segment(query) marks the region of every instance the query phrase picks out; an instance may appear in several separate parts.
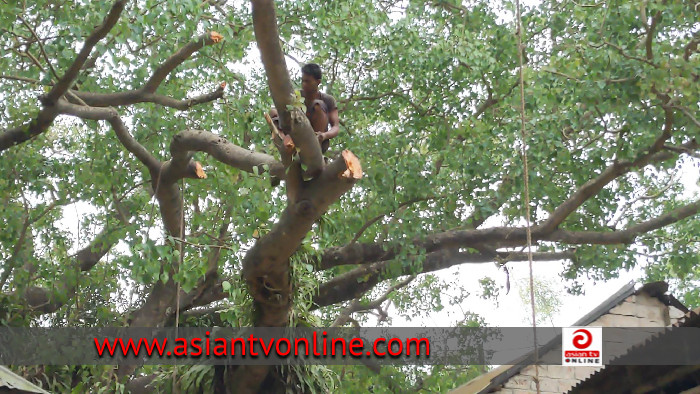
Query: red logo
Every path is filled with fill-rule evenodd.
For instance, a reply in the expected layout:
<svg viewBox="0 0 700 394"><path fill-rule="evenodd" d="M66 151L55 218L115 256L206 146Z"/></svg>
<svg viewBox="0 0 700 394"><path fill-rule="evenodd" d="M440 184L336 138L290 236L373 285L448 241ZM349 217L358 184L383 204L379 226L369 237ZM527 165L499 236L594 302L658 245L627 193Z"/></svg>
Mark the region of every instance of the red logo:
<svg viewBox="0 0 700 394"><path fill-rule="evenodd" d="M592 335L588 330L584 329L579 329L575 331L574 330L574 334L572 342L574 346L578 349L585 349L591 345L593 339Z"/></svg>
<svg viewBox="0 0 700 394"><path fill-rule="evenodd" d="M602 327L592 327L562 327L562 365L569 366L579 366L583 365L592 366L602 366L602 337L603 339Z"/></svg>

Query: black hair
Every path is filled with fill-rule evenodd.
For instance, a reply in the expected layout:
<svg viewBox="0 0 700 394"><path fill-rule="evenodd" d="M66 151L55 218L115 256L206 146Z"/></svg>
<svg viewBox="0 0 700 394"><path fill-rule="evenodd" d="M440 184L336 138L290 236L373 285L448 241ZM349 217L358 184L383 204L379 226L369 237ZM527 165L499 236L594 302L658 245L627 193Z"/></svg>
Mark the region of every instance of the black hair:
<svg viewBox="0 0 700 394"><path fill-rule="evenodd" d="M305 65L304 65L301 70L302 74L310 75L311 76L318 80L322 79L322 73L321 69L319 65L314 63L309 63Z"/></svg>

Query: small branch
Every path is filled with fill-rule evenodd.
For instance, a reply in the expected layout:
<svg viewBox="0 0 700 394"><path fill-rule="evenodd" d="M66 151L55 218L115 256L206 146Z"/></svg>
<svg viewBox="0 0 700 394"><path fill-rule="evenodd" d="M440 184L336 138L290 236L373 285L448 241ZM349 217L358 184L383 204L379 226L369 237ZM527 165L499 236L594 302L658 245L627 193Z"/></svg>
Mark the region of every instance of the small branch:
<svg viewBox="0 0 700 394"><path fill-rule="evenodd" d="M25 142L38 135L44 132L53 122L58 113L54 107L57 102L73 84L92 49L114 26L118 20L125 6L127 0L117 0L112 7L109 13L105 18L101 26L95 29L87 39L78 55L68 70L51 89L48 94L41 99L43 106L36 118L25 124L5 131L0 134L0 152L20 143Z"/></svg>
<svg viewBox="0 0 700 394"><path fill-rule="evenodd" d="M581 80L577 78L564 73L559 71L553 70L547 68L543 68L542 70L549 73L556 75L561 76L567 79L572 80L579 83L582 82Z"/></svg>
<svg viewBox="0 0 700 394"><path fill-rule="evenodd" d="M673 105L671 108L677 109L681 111L684 115L688 117L691 121L694 124L698 127L700 127L700 121L694 117L692 113L691 114L687 107L679 105Z"/></svg>
<svg viewBox="0 0 700 394"><path fill-rule="evenodd" d="M570 214L574 212L586 201L590 198L595 195L613 180L635 168L640 168L652 162L661 161L667 159L668 155L658 154L665 142L671 135L673 116L672 112L668 109L664 109L666 116L663 131L646 153L641 155L633 161L622 161L614 163L605 169L600 175L595 178L590 180L580 187L565 201L560 204L550 215L544 222L536 227L544 233L548 233L552 231L562 223Z"/></svg>
<svg viewBox="0 0 700 394"><path fill-rule="evenodd" d="M340 327L346 324L350 319L352 314L358 312L379 308L388 298L393 292L406 286L416 278L416 275L410 275L408 278L388 288L383 295L375 300L365 303L361 303L358 298L354 299L349 306L342 311L330 327Z"/></svg>
<svg viewBox="0 0 700 394"><path fill-rule="evenodd" d="M354 244L368 228L375 223L389 215L392 215L401 209L408 206L418 202L428 201L439 198L443 198L443 196L435 197L437 196L430 196L428 197L414 198L399 204L396 208L390 212L384 213L377 216L369 220L358 230L353 238L348 244Z"/></svg>
<svg viewBox="0 0 700 394"><path fill-rule="evenodd" d="M654 56L653 55L653 48L652 48L655 30L662 18L662 14L661 11L657 11L657 12L652 18L651 24L647 28L647 33L645 41L646 56L647 60L652 61Z"/></svg>
<svg viewBox="0 0 700 394"><path fill-rule="evenodd" d="M30 83L38 85L42 83L38 80L19 76L5 75L0 75L0 79L14 80L24 82Z"/></svg>
<svg viewBox="0 0 700 394"><path fill-rule="evenodd" d="M208 268L205 274L205 281L218 278L218 270L219 258L220 258L222 249L228 249L235 253L237 250L226 246L224 240L228 233L228 228L232 220L231 215L233 207L230 205L223 210L220 221L221 223L218 236L217 243L216 245L211 245L212 249L208 257Z"/></svg>
<svg viewBox="0 0 700 394"><path fill-rule="evenodd" d="M374 96L352 96L346 99L342 99L337 102L340 104L345 104L345 105L349 104L353 102L362 101L374 101L389 96L394 96L398 94L395 92L388 92L386 93L381 94Z"/></svg>
<svg viewBox="0 0 700 394"><path fill-rule="evenodd" d="M0 290L5 287L6 282L14 270L15 268L15 262L24 244L27 233L31 224L29 215L25 214L24 222L20 231L20 235L18 239L8 260L3 263L3 273L1 278L0 276Z"/></svg>
<svg viewBox="0 0 700 394"><path fill-rule="evenodd" d="M694 35L690 42L684 47L684 53L683 57L686 62L690 59L690 56L698 51L698 47L700 44L700 31L699 31L694 34Z"/></svg>
<svg viewBox="0 0 700 394"><path fill-rule="evenodd" d="M57 80L60 78L56 72L53 66L50 61L50 59L44 48L42 40L38 36L34 29L28 24L24 18L18 16L18 18L30 32L36 41L44 58L48 65L52 73Z"/></svg>
<svg viewBox="0 0 700 394"><path fill-rule="evenodd" d="M358 297L375 286L383 280L406 275L414 275L414 268L409 265L404 265L399 269L387 270L393 262L392 260L385 260L361 266L329 280L319 286L318 294L314 299L314 308L327 306ZM507 252L485 253L463 252L456 249L446 249L426 254L422 266L419 270L422 273L438 271L456 265L468 263L485 263L499 260L516 261L528 261L527 253L519 252ZM573 251L561 252L533 253L533 261L550 261L573 258Z"/></svg>
<svg viewBox="0 0 700 394"><path fill-rule="evenodd" d="M679 154L685 154L692 157L700 159L700 154L697 153L689 149L682 147L675 146L669 145L664 145L664 149L666 149Z"/></svg>
<svg viewBox="0 0 700 394"><path fill-rule="evenodd" d="M624 203L615 213L616 218L609 223L608 227L614 229L619 221L623 219L627 210L633 206L638 202L644 200L650 200L658 198L662 196L667 190L671 188L676 180L672 174L665 183L663 187L656 193L650 194L650 189L646 190L645 194L639 196L635 198Z"/></svg>
<svg viewBox="0 0 700 394"><path fill-rule="evenodd" d="M25 56L29 58L34 65L41 71L43 72L45 71L43 67L37 58L27 49L24 53L20 54L21 56Z"/></svg>
<svg viewBox="0 0 700 394"><path fill-rule="evenodd" d="M116 111L112 108L101 108L81 106L69 103L65 100L61 100L55 105L58 112L64 114L75 116L83 119L94 120L105 120L110 123L118 139L124 147L146 166L152 174L158 172L161 164L153 155L130 134Z"/></svg>
<svg viewBox="0 0 700 394"><path fill-rule="evenodd" d="M186 245L192 246L199 249L224 249L229 250L234 252L238 251L238 249L230 247L226 245L206 244L195 243L181 239L176 237L172 237L173 240L178 243L182 243Z"/></svg>
<svg viewBox="0 0 700 394"><path fill-rule="evenodd" d="M510 172L506 170L504 175L495 193L494 192L495 197L490 198L485 208L489 208L494 214L511 196L511 189L513 185L513 179L509 174ZM475 229L481 226L491 215L485 214L484 210L475 206L474 210L464 222L469 228Z"/></svg>
<svg viewBox="0 0 700 394"><path fill-rule="evenodd" d="M647 64L655 68L656 68L660 67L652 61L647 59L629 55L619 46L608 41L604 41L604 44L609 46L617 50L620 55L628 59L633 60L639 61Z"/></svg>
<svg viewBox="0 0 700 394"><path fill-rule="evenodd" d="M118 20L128 0L117 0L112 7L109 13L101 25L87 38L85 43L78 55L76 59L68 70L47 95L45 100L49 103L55 103L73 84L93 48L114 26Z"/></svg>
<svg viewBox="0 0 700 394"><path fill-rule="evenodd" d="M191 55L205 46L220 42L223 40L223 36L216 32L212 31L202 35L193 41L189 43L167 59L153 74L149 79L144 86L144 90L149 93L154 93L166 77L178 66L191 56Z"/></svg>

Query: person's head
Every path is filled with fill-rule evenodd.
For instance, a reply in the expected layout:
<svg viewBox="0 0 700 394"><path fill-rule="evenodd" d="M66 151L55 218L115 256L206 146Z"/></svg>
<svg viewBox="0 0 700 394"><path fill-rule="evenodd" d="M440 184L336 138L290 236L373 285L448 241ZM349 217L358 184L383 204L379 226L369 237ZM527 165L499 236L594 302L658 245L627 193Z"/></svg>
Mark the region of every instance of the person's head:
<svg viewBox="0 0 700 394"><path fill-rule="evenodd" d="M317 91L321 81L322 75L321 69L319 65L314 63L310 63L303 66L301 70L302 74L302 90L306 93L314 93Z"/></svg>

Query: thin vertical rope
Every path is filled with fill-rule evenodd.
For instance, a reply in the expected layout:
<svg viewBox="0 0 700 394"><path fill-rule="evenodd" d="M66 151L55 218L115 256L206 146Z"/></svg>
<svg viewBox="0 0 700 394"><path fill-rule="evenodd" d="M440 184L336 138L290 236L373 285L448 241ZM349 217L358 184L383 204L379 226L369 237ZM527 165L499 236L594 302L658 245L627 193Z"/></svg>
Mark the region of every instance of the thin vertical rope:
<svg viewBox="0 0 700 394"><path fill-rule="evenodd" d="M534 348L534 363L536 391L540 394L540 389L538 368L539 356L536 327L536 312L534 292L534 280L533 269L532 248L531 225L530 219L531 215L530 207L529 184L528 158L527 151L527 137L525 121L525 102L524 87L523 64L523 53L524 47L522 43L522 22L520 1L516 0L517 37L518 45L519 73L520 97L520 112L522 147L522 153L524 169L524 195L526 215L526 237L529 268L530 298Z"/></svg>
<svg viewBox="0 0 700 394"><path fill-rule="evenodd" d="M184 177L181 182L181 209L180 238L178 250L179 250L179 261L177 269L177 273L179 273L184 262L183 247L185 239L185 228L184 215L185 207L184 203L185 187ZM176 299L176 317L175 321L176 337L179 337L179 319L180 315L179 311L180 305L180 300L181 284L179 279L177 280ZM175 365L173 373L172 392L176 394L180 392L177 386L178 365Z"/></svg>

